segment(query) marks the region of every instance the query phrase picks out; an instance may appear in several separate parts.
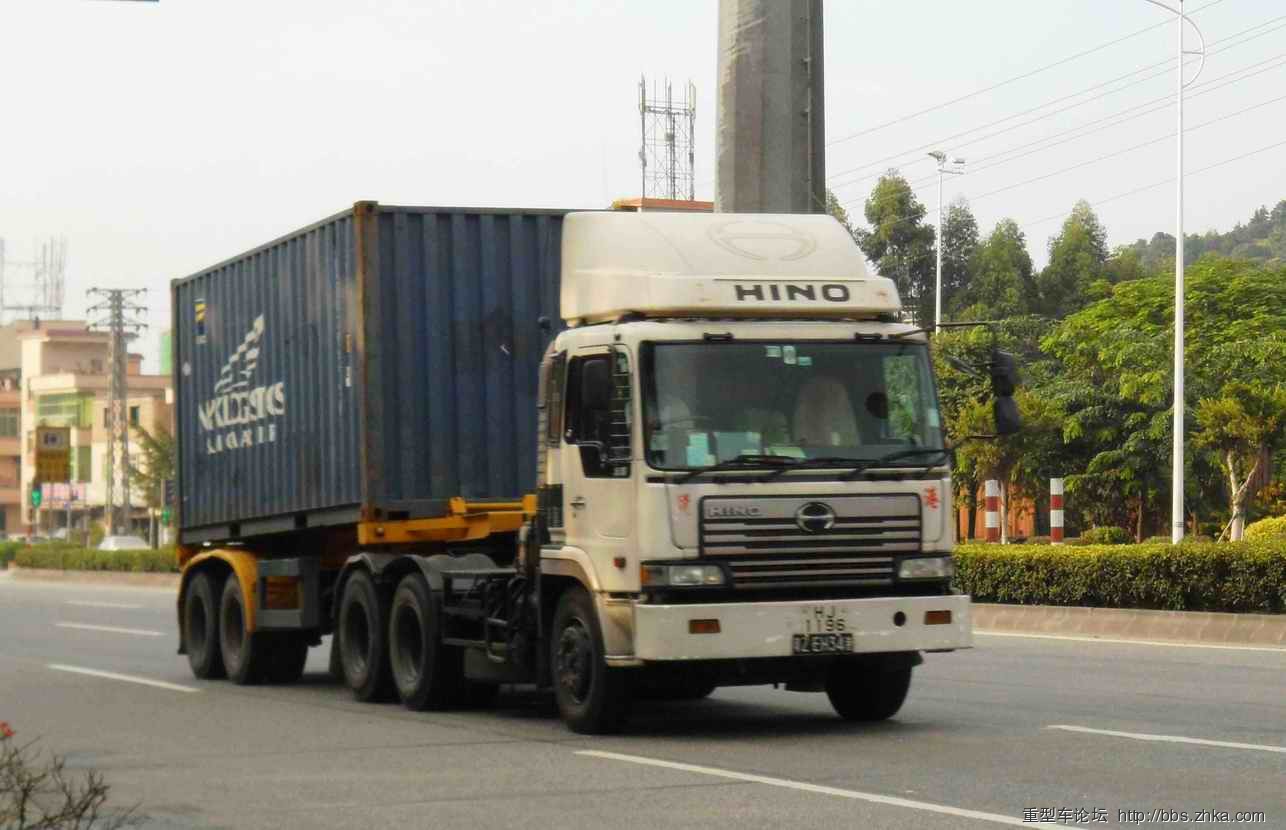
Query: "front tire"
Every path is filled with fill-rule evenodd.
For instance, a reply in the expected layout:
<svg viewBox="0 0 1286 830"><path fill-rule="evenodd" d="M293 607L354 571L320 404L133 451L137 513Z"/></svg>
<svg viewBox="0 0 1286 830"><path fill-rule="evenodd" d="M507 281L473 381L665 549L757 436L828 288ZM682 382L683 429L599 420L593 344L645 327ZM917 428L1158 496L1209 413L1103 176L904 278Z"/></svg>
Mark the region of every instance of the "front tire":
<svg viewBox="0 0 1286 830"><path fill-rule="evenodd" d="M617 731L622 727L628 714L630 703L628 679L622 669L610 667L606 664L602 635L592 599L584 588L577 586L564 592L559 600L552 628L550 663L556 701L562 718L573 731L582 734L605 734Z"/></svg>
<svg viewBox="0 0 1286 830"><path fill-rule="evenodd" d="M219 607L211 574L203 571L194 576L184 598L183 621L184 646L194 676L201 679L218 679L226 676L219 640Z"/></svg>
<svg viewBox="0 0 1286 830"><path fill-rule="evenodd" d="M388 605L381 597L372 577L364 571L358 571L347 580L344 586L336 635L340 640L340 660L345 681L358 701L373 702L389 699L392 692L392 682L387 651Z"/></svg>
<svg viewBox="0 0 1286 830"><path fill-rule="evenodd" d="M888 719L899 711L908 694L913 667L905 661L874 660L847 660L834 664L827 677L826 692L835 711L847 721L873 722Z"/></svg>
<svg viewBox="0 0 1286 830"><path fill-rule="evenodd" d="M421 573L410 573L401 580L394 595L388 625L389 659L394 686L405 707L412 710L442 709L459 700L462 685L462 654L459 649L446 646L442 641L440 607Z"/></svg>

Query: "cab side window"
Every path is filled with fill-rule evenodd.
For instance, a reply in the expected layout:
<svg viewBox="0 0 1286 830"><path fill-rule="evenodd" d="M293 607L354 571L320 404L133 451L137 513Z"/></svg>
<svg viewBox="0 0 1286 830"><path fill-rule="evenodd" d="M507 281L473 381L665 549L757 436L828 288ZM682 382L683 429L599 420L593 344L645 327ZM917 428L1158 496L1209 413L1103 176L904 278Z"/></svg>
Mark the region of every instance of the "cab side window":
<svg viewBox="0 0 1286 830"><path fill-rule="evenodd" d="M614 409L614 383L611 354L602 354L573 359L568 368L564 426L566 443L579 446L583 472L587 477L619 477L628 474L628 467L612 461Z"/></svg>

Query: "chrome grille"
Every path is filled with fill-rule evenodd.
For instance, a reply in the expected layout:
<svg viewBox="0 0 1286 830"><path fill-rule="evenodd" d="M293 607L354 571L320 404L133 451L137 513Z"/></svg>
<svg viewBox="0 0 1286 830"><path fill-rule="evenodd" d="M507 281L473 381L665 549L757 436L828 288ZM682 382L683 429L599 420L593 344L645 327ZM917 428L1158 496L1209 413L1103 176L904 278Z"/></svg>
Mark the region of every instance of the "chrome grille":
<svg viewBox="0 0 1286 830"><path fill-rule="evenodd" d="M920 499L914 495L906 495L791 498L706 498L701 505L701 555L728 563L737 589L836 586L881 586L893 582L896 554L919 552L921 545Z"/></svg>

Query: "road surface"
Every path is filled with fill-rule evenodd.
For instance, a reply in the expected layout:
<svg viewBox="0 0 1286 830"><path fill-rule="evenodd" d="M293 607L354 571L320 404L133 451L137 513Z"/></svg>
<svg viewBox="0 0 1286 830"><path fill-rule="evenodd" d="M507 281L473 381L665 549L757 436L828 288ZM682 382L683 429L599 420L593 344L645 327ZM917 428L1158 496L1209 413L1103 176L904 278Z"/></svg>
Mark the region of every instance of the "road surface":
<svg viewBox="0 0 1286 830"><path fill-rule="evenodd" d="M313 649L304 682L292 687L245 687L195 680L177 651L173 599L168 590L22 582L0 575L0 717L27 738L106 774L115 804L139 804L151 828L551 827L573 828L957 828L1031 825L1050 814L1071 826L1286 826L1286 650L1150 646L980 635L974 651L930 656L916 672L910 699L895 720L877 725L849 725L835 718L824 696L761 687L722 689L702 703L640 705L627 735L604 738L574 736L557 721L549 695L506 688L495 710L412 714L395 705L359 704L326 674L327 650Z"/></svg>

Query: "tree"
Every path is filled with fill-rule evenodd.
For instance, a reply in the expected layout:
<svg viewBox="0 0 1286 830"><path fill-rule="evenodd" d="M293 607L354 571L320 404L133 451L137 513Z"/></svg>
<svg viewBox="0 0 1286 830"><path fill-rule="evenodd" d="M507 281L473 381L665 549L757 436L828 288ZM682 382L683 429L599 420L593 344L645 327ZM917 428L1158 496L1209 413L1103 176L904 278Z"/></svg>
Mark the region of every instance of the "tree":
<svg viewBox="0 0 1286 830"><path fill-rule="evenodd" d="M987 439L975 439L962 444L957 453L960 464L976 482L994 478L1000 482L1000 523L1002 544L1007 542L1008 508L1012 494L1035 499L1044 488L1061 445L1061 416L1053 402L1030 389L1019 387L1014 395L1023 419L1023 428L1017 434ZM971 434L987 434L995 432L990 404L979 400L965 406L959 419L959 427Z"/></svg>
<svg viewBox="0 0 1286 830"><path fill-rule="evenodd" d="M966 292L972 281L974 263L980 246L977 222L965 199L958 199L950 204L945 212L940 236L942 247L942 287L943 293L942 306L945 312Z"/></svg>
<svg viewBox="0 0 1286 830"><path fill-rule="evenodd" d="M1170 481L1169 453L1173 405L1172 339L1173 333L1173 281L1168 273L1112 285L1109 296L1064 319L1041 346L1061 363L1061 371L1046 391L1068 412L1068 439L1083 454L1085 477L1069 481L1069 487L1090 488L1074 495L1082 504L1097 498L1100 517L1133 500L1136 530L1144 525L1140 513L1163 514ZM1188 402L1219 397L1229 379L1252 380L1265 386L1286 385L1286 269L1271 270L1227 259L1206 259L1187 270L1186 382ZM1209 462L1202 454L1188 453L1184 500L1193 511L1209 509L1225 500L1209 489Z"/></svg>
<svg viewBox="0 0 1286 830"><path fill-rule="evenodd" d="M960 296L960 307L969 309L967 316L983 319L1002 319L1034 311L1036 296L1032 262L1027 250L1025 237L1018 225L1011 219L1002 219L977 251L973 267L972 279Z"/></svg>
<svg viewBox="0 0 1286 830"><path fill-rule="evenodd" d="M864 215L872 229L858 228L855 237L864 254L874 263L880 275L892 279L896 284L904 305L920 325L932 319L935 270L933 249L935 233L933 227L922 224L926 209L916 198L906 179L895 170L890 170L878 181L864 207Z"/></svg>
<svg viewBox="0 0 1286 830"><path fill-rule="evenodd" d="M1041 273L1038 282L1044 314L1053 317L1064 317L1089 303L1089 288L1093 282L1105 277L1105 265L1108 259L1106 232L1088 202L1081 200L1074 207L1071 214L1064 223L1060 233L1049 241L1049 263Z"/></svg>
<svg viewBox="0 0 1286 830"><path fill-rule="evenodd" d="M175 438L164 426L158 426L154 434L139 425L133 427L138 443L138 450L142 456L142 464L131 464L129 472L132 486L143 492L147 507L162 508L161 497L164 480L175 478L176 469Z"/></svg>
<svg viewBox="0 0 1286 830"><path fill-rule="evenodd" d="M832 190L826 189L826 212L842 224L843 226L856 241L857 237L847 210L846 210Z"/></svg>
<svg viewBox="0 0 1286 830"><path fill-rule="evenodd" d="M1216 452L1226 479L1231 517L1231 540L1240 541L1243 537L1248 505L1267 481L1274 451L1286 441L1286 386L1263 387L1239 381L1226 383L1218 397L1200 399L1196 411L1199 428L1193 442Z"/></svg>

